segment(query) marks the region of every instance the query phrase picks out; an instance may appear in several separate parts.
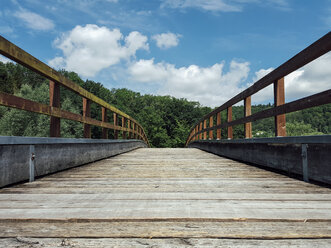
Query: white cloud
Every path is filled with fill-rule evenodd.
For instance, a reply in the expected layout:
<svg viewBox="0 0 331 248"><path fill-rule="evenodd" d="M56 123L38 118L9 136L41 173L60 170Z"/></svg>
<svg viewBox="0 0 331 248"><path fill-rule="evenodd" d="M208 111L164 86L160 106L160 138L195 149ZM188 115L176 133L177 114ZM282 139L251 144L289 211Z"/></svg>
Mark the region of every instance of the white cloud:
<svg viewBox="0 0 331 248"><path fill-rule="evenodd" d="M129 68L129 73L131 76L133 81L154 84L158 84L160 88L158 93L162 95L171 95L180 98L186 98L190 100L197 101L208 106L218 106L220 105L244 89L240 86L243 81L246 80L249 72L249 63L247 62L239 63L241 62L231 61L228 71L224 73L223 71L225 64L224 62L215 64L209 67L200 67L196 65L191 65L187 67L176 68L175 65L163 62L161 63L155 63L153 59L149 60L140 60L132 64Z"/></svg>
<svg viewBox="0 0 331 248"><path fill-rule="evenodd" d="M331 84L330 80L331 76L331 52L329 52L314 61L299 69L291 73L285 77L285 90L286 102L288 102L304 97L321 92L322 91L330 89ZM252 103L259 103L267 101L273 103L273 85L270 85L252 96ZM254 82L259 79L273 70L273 67L265 70L261 69L260 71L256 72L256 76Z"/></svg>
<svg viewBox="0 0 331 248"><path fill-rule="evenodd" d="M36 30L44 31L51 30L55 27L55 25L52 20L49 19L41 16L37 14L22 8L20 10L14 13L14 16L22 20L25 25L30 28Z"/></svg>
<svg viewBox="0 0 331 248"><path fill-rule="evenodd" d="M0 62L4 63L11 62L13 62L11 60L1 55L0 56Z"/></svg>
<svg viewBox="0 0 331 248"><path fill-rule="evenodd" d="M151 38L155 40L158 47L162 49L168 49L168 48L177 46L179 42L179 37L180 39L181 35L169 32L167 33L163 33L151 36L153 37Z"/></svg>
<svg viewBox="0 0 331 248"><path fill-rule="evenodd" d="M289 10L288 0L163 0L161 7L177 8L179 9L192 8L201 9L206 11L221 12L239 12L243 10L244 5L251 4L257 4L262 6L266 6L270 5L281 10Z"/></svg>
<svg viewBox="0 0 331 248"><path fill-rule="evenodd" d="M234 4L227 4L226 1L222 0L164 0L162 5L161 6L161 7L180 8L182 9L187 8L195 8L202 9L208 11L232 12L241 11L241 7Z"/></svg>
<svg viewBox="0 0 331 248"><path fill-rule="evenodd" d="M331 51L298 70L288 75L285 79L285 91L286 97L290 100L296 99L314 94L331 88L331 84L330 80L331 76Z"/></svg>
<svg viewBox="0 0 331 248"><path fill-rule="evenodd" d="M89 24L83 27L78 25L74 29L58 38L55 42L56 47L62 50L64 56L60 57L56 57L49 61L49 65L56 68L63 68L74 71L83 76L93 76L101 70L117 64L123 59L129 59L133 56L135 56L137 50L142 49L148 50L147 37L136 31L132 32L124 38L120 30L116 29L111 30L106 27L100 27L96 25ZM124 46L120 43L124 41Z"/></svg>

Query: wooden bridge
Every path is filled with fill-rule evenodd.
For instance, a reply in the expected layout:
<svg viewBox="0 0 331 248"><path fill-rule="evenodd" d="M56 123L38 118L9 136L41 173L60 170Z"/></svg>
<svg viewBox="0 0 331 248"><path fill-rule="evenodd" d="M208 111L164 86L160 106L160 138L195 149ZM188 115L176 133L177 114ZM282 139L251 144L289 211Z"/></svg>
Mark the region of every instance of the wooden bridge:
<svg viewBox="0 0 331 248"><path fill-rule="evenodd" d="M286 104L284 97L284 77L299 68L330 51L331 47L331 32L323 37L247 89L204 117L192 127L187 140L187 148L162 149L150 148L145 130L136 120L83 89L0 36L0 53L50 79L50 104L46 105L0 92L0 105L20 109L50 116L51 139L0 137L0 203L0 247L221 247L331 247L331 136L297 137L286 137L285 113L331 103L331 89ZM270 84L274 84L275 106L267 110L252 114L250 104L252 95ZM82 97L83 101L82 115L71 113L60 108L60 87L66 87ZM275 119L275 138L251 139L251 121L270 117ZM60 118L78 121L84 124L84 140L60 139ZM244 118L232 120L232 105L244 100L245 106ZM233 125L245 125L245 140L234 140L232 129ZM102 112L102 121L90 117L90 103L98 103ZM91 125L103 127L102 140L96 141L91 140ZM228 121L221 124L220 111L227 111ZM220 140L222 129L227 129L228 140ZM110 129L115 140L107 140ZM113 114L109 121L109 113Z"/></svg>

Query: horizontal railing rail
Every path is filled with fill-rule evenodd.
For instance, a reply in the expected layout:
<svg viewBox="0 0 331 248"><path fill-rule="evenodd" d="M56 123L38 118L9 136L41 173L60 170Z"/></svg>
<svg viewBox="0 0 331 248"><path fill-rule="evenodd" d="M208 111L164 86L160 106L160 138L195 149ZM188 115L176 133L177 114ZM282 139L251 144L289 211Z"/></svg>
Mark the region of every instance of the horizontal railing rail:
<svg viewBox="0 0 331 248"><path fill-rule="evenodd" d="M0 105L51 116L50 125L50 137L60 137L60 119L65 119L83 123L84 125L84 138L91 138L91 125L97 126L102 128L102 139L108 139L108 130L114 130L114 139L118 139L120 130L122 133L122 138L137 139L143 140L149 147L149 141L143 128L135 119L91 93L39 60L4 38L0 35L0 54L30 69L38 74L43 76L49 80L50 101L49 105L43 104L2 92L0 92ZM67 111L61 109L60 86L63 86L78 95L82 97L83 103L83 115L77 114ZM95 103L101 107L102 115L102 121L91 118L91 103ZM108 113L113 113L113 123L109 123L107 120Z"/></svg>
<svg viewBox="0 0 331 248"><path fill-rule="evenodd" d="M296 111L331 103L331 90L327 90L320 93L306 97L285 104L285 96L284 77L314 60L327 53L331 50L331 31L324 36L306 48L286 62L256 82L248 88L235 96L222 105L201 118L191 129L186 142L186 146L191 142L198 140L206 140L208 131L208 139L214 140L214 132L216 129L216 139L221 139L221 129L227 128L228 135L228 139L233 139L233 131L232 127L241 124L245 124L244 128L245 138L252 138L252 122L258 120L271 117L275 117L275 137L281 137L286 136L286 123L285 114ZM266 110L251 114L251 96L270 85L274 85L274 107ZM232 120L232 106L243 100L244 102L244 117L236 120ZM227 123L221 123L221 112L227 110ZM216 116L216 125L214 125L214 119ZM209 125L207 126L207 121Z"/></svg>

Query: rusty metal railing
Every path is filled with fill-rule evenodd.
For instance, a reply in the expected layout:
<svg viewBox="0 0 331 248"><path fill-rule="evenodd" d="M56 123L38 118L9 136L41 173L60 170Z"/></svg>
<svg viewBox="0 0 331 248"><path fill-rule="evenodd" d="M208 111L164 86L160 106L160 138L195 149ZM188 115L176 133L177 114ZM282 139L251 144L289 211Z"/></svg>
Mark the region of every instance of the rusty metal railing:
<svg viewBox="0 0 331 248"><path fill-rule="evenodd" d="M66 119L83 123L84 127L84 138L91 138L91 125L102 127L102 138L108 139L108 130L114 130L114 138L119 139L119 132L122 132L122 138L137 139L143 140L149 147L149 141L142 126L133 118L84 89L47 65L7 40L0 35L0 54L1 54L16 62L49 79L50 101L49 105L43 104L2 92L0 92L0 105L46 115L50 116L50 137L60 137L60 119ZM83 115L73 113L61 109L60 104L60 86L63 86L82 97L83 103ZM91 118L91 103L93 102L100 106L102 111L102 121ZM113 124L107 121L107 113L113 113Z"/></svg>
<svg viewBox="0 0 331 248"><path fill-rule="evenodd" d="M186 146L191 142L199 140L215 139L214 133L216 130L216 140L221 139L221 129L227 128L228 135L228 139L233 139L233 126L237 125L244 124L244 128L245 138L252 138L252 122L261 119L272 117L275 119L275 136L279 137L286 136L286 123L285 114L288 113L330 103L331 101L331 89L319 93L290 102L285 103L284 77L330 51L331 47L331 31L324 36L280 66L256 82L248 88L235 96L222 105L200 119L191 129L186 142ZM251 96L271 84L274 86L274 107L252 114L251 111ZM242 100L244 101L244 117L236 120L232 120L232 106ZM227 110L227 122L221 124L221 112ZM214 125L214 119L216 115L216 125Z"/></svg>

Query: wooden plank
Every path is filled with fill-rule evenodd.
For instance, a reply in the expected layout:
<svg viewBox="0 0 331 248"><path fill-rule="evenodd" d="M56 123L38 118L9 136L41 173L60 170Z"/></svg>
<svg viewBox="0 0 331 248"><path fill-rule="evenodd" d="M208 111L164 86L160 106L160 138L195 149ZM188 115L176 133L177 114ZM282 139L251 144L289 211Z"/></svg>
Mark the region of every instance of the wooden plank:
<svg viewBox="0 0 331 248"><path fill-rule="evenodd" d="M203 136L202 138L203 135L202 132L203 126L203 122L201 122L199 128L200 135L199 140L202 140Z"/></svg>
<svg viewBox="0 0 331 248"><path fill-rule="evenodd" d="M274 248L303 247L301 248L322 247L331 247L331 239L275 239L271 240L261 239L233 239L225 238L227 239L217 238L187 238L183 237L175 238L157 238L151 235L151 236L144 238L138 237L140 238L101 238L97 239L91 238L67 238L66 236L59 238L28 238L24 237L6 238L0 240L5 248L30 247L69 247L92 248L123 247L135 247L139 248L148 247L226 247L248 248L258 247L263 248L267 247ZM190 228L188 224L187 228ZM195 228L193 225L191 228Z"/></svg>
<svg viewBox="0 0 331 248"><path fill-rule="evenodd" d="M203 125L203 129L206 129L207 127L207 120L204 120ZM206 130L203 134L203 139L206 140L207 138L207 134Z"/></svg>
<svg viewBox="0 0 331 248"><path fill-rule="evenodd" d="M33 221L35 220L19 221L0 221L0 237L50 237L54 238L61 237L111 238L151 238L149 237L158 238L213 238L260 239L289 239L302 238L306 239L311 238L331 238L330 222L277 222L235 221L157 221L146 221L142 220L132 221L128 220L124 221L97 221L99 222L70 220L66 221Z"/></svg>
<svg viewBox="0 0 331 248"><path fill-rule="evenodd" d="M246 117L251 115L251 96L250 96L244 99L244 116ZM245 126L244 125L245 138L252 138L252 123L250 122L248 122L244 124Z"/></svg>
<svg viewBox="0 0 331 248"><path fill-rule="evenodd" d="M282 78L274 82L274 104L276 107L285 104L285 93L284 78ZM280 114L282 115L276 115L274 119L275 121L275 136L278 137L285 137L286 135L286 119L285 114Z"/></svg>
<svg viewBox="0 0 331 248"><path fill-rule="evenodd" d="M60 108L61 103L60 100L60 88L59 84L52 81L49 81L49 93L50 103L50 107L55 107ZM61 133L60 124L61 123L60 118L52 116L50 118L50 137L61 137Z"/></svg>
<svg viewBox="0 0 331 248"><path fill-rule="evenodd" d="M316 239L331 238L331 189L318 186L294 179L239 162L224 158L196 149L139 149L133 151L83 166L64 171L39 179L35 182L22 184L0 190L0 237L69 237L102 238L140 237L167 238L223 238L228 239L232 238L245 240L249 238L258 240L269 239Z"/></svg>

